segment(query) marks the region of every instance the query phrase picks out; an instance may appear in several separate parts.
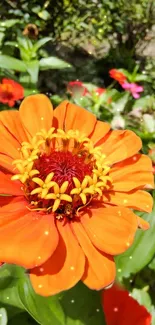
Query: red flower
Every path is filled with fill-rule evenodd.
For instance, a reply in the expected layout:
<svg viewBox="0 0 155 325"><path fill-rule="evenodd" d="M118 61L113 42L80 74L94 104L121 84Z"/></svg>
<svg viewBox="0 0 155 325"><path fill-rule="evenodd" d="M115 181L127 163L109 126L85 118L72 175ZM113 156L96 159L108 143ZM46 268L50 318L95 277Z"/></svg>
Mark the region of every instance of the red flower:
<svg viewBox="0 0 155 325"><path fill-rule="evenodd" d="M95 89L95 93L100 96L101 95L106 91L106 89L98 87L98 88Z"/></svg>
<svg viewBox="0 0 155 325"><path fill-rule="evenodd" d="M70 81L68 84L67 88L68 92L70 92L73 96L77 94L78 93L80 94L78 95L84 96L88 93L90 92L88 90L81 81Z"/></svg>
<svg viewBox="0 0 155 325"><path fill-rule="evenodd" d="M116 69L111 69L109 72L110 77L114 79L120 83L121 84L125 82L127 78L126 77L123 73Z"/></svg>
<svg viewBox="0 0 155 325"><path fill-rule="evenodd" d="M104 310L105 314L106 322L107 325L151 325L151 321L152 317L150 313L147 311L145 307L141 305L134 299L130 296L128 291L121 288L116 285L113 286L113 287L107 290L103 291L102 296L102 303Z"/></svg>
<svg viewBox="0 0 155 325"><path fill-rule="evenodd" d="M1 83L0 86L0 102L4 104L7 104L11 107L13 107L15 103L15 101L23 98L24 96L24 88L18 83L13 80L9 79L3 78Z"/></svg>

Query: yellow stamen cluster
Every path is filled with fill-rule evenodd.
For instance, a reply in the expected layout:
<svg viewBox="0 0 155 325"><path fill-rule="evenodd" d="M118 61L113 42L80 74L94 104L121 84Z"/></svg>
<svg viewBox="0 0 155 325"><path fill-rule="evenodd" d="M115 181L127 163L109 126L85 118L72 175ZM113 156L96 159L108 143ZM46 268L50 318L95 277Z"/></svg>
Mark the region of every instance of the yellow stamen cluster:
<svg viewBox="0 0 155 325"><path fill-rule="evenodd" d="M83 134L82 134L77 130L70 130L66 132L60 129L51 128L48 132L44 128L32 138L30 143L24 141L21 145L20 154L21 158L14 161L13 163L18 171L17 174L12 177L12 180L18 180L23 184L26 189L31 188L30 192L28 193L32 206L34 206L40 210L40 207L37 202L47 202L46 207L48 211L50 209L54 212L61 208L64 204L66 208L66 205L78 202L79 205L86 205L94 197L101 198L103 195L103 191L107 189L111 186L112 180L109 175L110 168L107 163L104 164L105 156L102 152L100 147L94 147L93 142ZM60 187L54 180L54 172L50 172L43 181L39 176L40 172L35 167L35 162L38 161L42 154L48 155L57 151L66 151L66 150L70 151L72 155L76 155L79 157L84 157L84 163L91 163L92 167L92 175L86 175L81 183L78 178L74 177L72 180L75 187L68 191L69 185L67 179Z"/></svg>

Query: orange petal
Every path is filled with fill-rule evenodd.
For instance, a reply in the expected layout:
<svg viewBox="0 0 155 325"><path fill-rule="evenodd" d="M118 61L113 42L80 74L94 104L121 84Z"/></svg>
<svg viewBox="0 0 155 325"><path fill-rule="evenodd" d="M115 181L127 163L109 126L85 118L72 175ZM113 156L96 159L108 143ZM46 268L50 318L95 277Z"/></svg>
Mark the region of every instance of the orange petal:
<svg viewBox="0 0 155 325"><path fill-rule="evenodd" d="M12 165L13 159L10 157L4 154L1 154L0 152L0 166L12 173L14 174L15 172L15 167L16 166Z"/></svg>
<svg viewBox="0 0 155 325"><path fill-rule="evenodd" d="M20 117L23 125L28 134L29 135L34 136L39 130L44 129L49 130L51 128L52 124L53 114L53 110L52 105L49 99L45 95L41 94L36 94L38 95L32 95L25 98L22 103L19 110Z"/></svg>
<svg viewBox="0 0 155 325"><path fill-rule="evenodd" d="M86 232L82 226L79 222L73 222L72 221L71 226L74 232L83 251L87 258L86 261L85 272L83 276L82 280L88 287L92 289L99 290L111 284L114 280L116 271L115 270L115 264L112 257L97 250L92 244Z"/></svg>
<svg viewBox="0 0 155 325"><path fill-rule="evenodd" d="M0 194L15 195L15 196L22 195L23 195L23 190L21 186L21 183L17 181L13 181L12 182L11 177L13 175L5 174L2 172L0 172Z"/></svg>
<svg viewBox="0 0 155 325"><path fill-rule="evenodd" d="M66 100L64 101L54 109L53 114L53 125L57 130L57 128L65 130L65 120L66 112L66 108L68 104L68 101Z"/></svg>
<svg viewBox="0 0 155 325"><path fill-rule="evenodd" d="M9 203L13 202L15 198L16 200L17 197L10 196L6 196L0 195L0 208L4 206L8 209L8 207L7 207ZM19 198L21 198L20 196Z"/></svg>
<svg viewBox="0 0 155 325"><path fill-rule="evenodd" d="M130 191L136 188L142 188L146 187L146 185L151 188L154 188L154 179L152 171L152 163L150 158L144 155L136 155L133 157L125 160L124 162L116 164L114 168L111 169L110 173L109 173L113 180L113 190L115 191L119 191L123 192Z"/></svg>
<svg viewBox="0 0 155 325"><path fill-rule="evenodd" d="M85 258L83 253L76 239L73 234L69 224L63 224L63 222L58 221L57 226L60 234L60 238L59 243L56 250L49 260L39 268L34 268L36 269L31 270L30 277L31 282L34 289L38 294L45 296L53 295L58 293L61 291L66 290L74 286L81 278L84 272Z"/></svg>
<svg viewBox="0 0 155 325"><path fill-rule="evenodd" d="M153 204L153 200L152 196L148 192L140 190L133 190L135 191L125 192L108 191L104 193L103 201L111 205L123 206L137 210L141 211L150 212L152 211Z"/></svg>
<svg viewBox="0 0 155 325"><path fill-rule="evenodd" d="M64 101L63 103L58 106L54 112L54 116L56 120L57 119L59 128L63 128L66 131L71 129L75 130L79 130L80 132L85 134L88 136L93 130L95 126L96 122L96 117L85 109L81 108L81 107L68 102L69 101ZM56 126L56 121L55 124Z"/></svg>
<svg viewBox="0 0 155 325"><path fill-rule="evenodd" d="M0 120L3 125L6 129L9 134L19 142L19 144L24 141L26 141L28 140L24 129L20 119L19 111L15 110L8 110L0 112Z"/></svg>
<svg viewBox="0 0 155 325"><path fill-rule="evenodd" d="M137 217L138 219L138 227L143 230L148 230L150 228L150 224L146 221L143 219L139 217Z"/></svg>
<svg viewBox="0 0 155 325"><path fill-rule="evenodd" d="M54 216L49 214L41 214L33 212L29 212L27 208L23 204L19 202L15 204L13 208L13 202L9 208L8 204L6 212L6 207L0 208L0 239L1 243L0 248L0 260L9 263L20 265L26 268L32 268L45 262L55 250L58 242L58 235L54 221Z"/></svg>
<svg viewBox="0 0 155 325"><path fill-rule="evenodd" d="M19 143L9 132L1 123L0 125L0 132L1 136L0 147L0 153L3 154L4 154L12 158L13 159L19 159L20 155L19 154L18 148L20 148L20 144Z"/></svg>
<svg viewBox="0 0 155 325"><path fill-rule="evenodd" d="M93 132L90 137L94 144L95 144L101 140L102 141L101 139L109 132L110 128L110 124L100 121L97 121L97 122L93 131Z"/></svg>
<svg viewBox="0 0 155 325"><path fill-rule="evenodd" d="M131 245L133 241L138 225L137 220L137 216L133 212L126 208L122 207L111 207L107 208L103 207L101 203L95 203L90 209L86 209L81 218L81 222L86 232L95 247L96 247L100 250L108 254L113 255L117 255L122 253L128 249Z"/></svg>
<svg viewBox="0 0 155 325"><path fill-rule="evenodd" d="M138 152L141 149L142 145L141 139L133 132L128 130L122 131L118 130L114 130L114 131L109 132L108 136L103 139L104 140L99 141L96 145L101 145L104 154L106 154L107 160L111 164L121 161L127 158L132 156Z"/></svg>

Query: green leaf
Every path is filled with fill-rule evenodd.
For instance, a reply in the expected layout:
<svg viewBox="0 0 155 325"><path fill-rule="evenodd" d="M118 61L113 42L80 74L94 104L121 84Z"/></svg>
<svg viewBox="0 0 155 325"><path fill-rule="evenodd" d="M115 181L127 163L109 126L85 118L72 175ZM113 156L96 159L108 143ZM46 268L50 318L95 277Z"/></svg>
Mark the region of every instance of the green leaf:
<svg viewBox="0 0 155 325"><path fill-rule="evenodd" d="M38 295L35 293L32 287L28 276L23 268L12 265L6 264L0 268L0 278L2 281L0 289L0 302L4 304L14 306L20 308L21 310L25 309L39 324L48 325L54 324L55 325L65 325L64 317L64 313L59 301L58 296L54 296L46 298ZM5 278L5 284L2 282Z"/></svg>
<svg viewBox="0 0 155 325"><path fill-rule="evenodd" d="M130 95L129 92L125 92L120 94L118 94L116 100L111 103L113 114L115 114L119 112L119 113L124 111L126 105L128 101Z"/></svg>
<svg viewBox="0 0 155 325"><path fill-rule="evenodd" d="M142 109L148 106L149 100L150 100L150 96L144 96L144 97L137 99L134 103L132 107L132 109L137 108L142 108Z"/></svg>
<svg viewBox="0 0 155 325"><path fill-rule="evenodd" d="M150 229L146 231L138 230L133 244L126 252L117 257L116 258L118 277L120 281L124 276L125 278L130 276L130 274L134 274L138 272L142 269L150 262L154 255L155 251L155 206L151 214L143 213L138 213L141 217L150 223Z"/></svg>
<svg viewBox="0 0 155 325"><path fill-rule="evenodd" d="M134 81L137 82L144 81L151 82L152 81L150 77L148 75L144 74L137 74Z"/></svg>
<svg viewBox="0 0 155 325"><path fill-rule="evenodd" d="M24 97L28 97L27 96L39 93L40 92L36 89L32 88L24 88Z"/></svg>
<svg viewBox="0 0 155 325"><path fill-rule="evenodd" d="M14 266L16 265L11 265L5 264L0 268L0 302L7 305L8 304L9 305L23 309L25 309L24 308L19 297L18 290L18 283L20 279L20 278L24 276L24 269Z"/></svg>
<svg viewBox="0 0 155 325"><path fill-rule="evenodd" d="M43 70L54 69L58 69L71 68L71 65L68 63L56 57L49 57L47 58L43 58L39 61L40 69Z"/></svg>
<svg viewBox="0 0 155 325"><path fill-rule="evenodd" d="M53 39L50 37L46 37L44 38L43 38L39 40L35 43L33 47L33 51L37 52L37 50L51 40Z"/></svg>
<svg viewBox="0 0 155 325"><path fill-rule="evenodd" d="M15 41L6 41L5 43L5 47L7 45L8 46L12 46L18 48L18 43Z"/></svg>
<svg viewBox="0 0 155 325"><path fill-rule="evenodd" d="M137 300L139 304L145 306L148 311L152 310L151 309L151 299L148 292L144 290L146 289L145 288L141 289L134 288L131 294L134 299Z"/></svg>
<svg viewBox="0 0 155 325"><path fill-rule="evenodd" d="M2 42L5 36L5 33L4 32L0 32L0 47L2 44Z"/></svg>
<svg viewBox="0 0 155 325"><path fill-rule="evenodd" d="M89 289L81 282L79 282L76 286L62 294L61 300L60 301L64 311L66 317L66 321L65 325L76 325L102 325L106 324L105 322L101 304L100 293Z"/></svg>
<svg viewBox="0 0 155 325"><path fill-rule="evenodd" d="M38 15L40 18L46 21L47 20L51 18L49 17L51 17L49 12L47 10L43 10L39 12Z"/></svg>
<svg viewBox="0 0 155 325"><path fill-rule="evenodd" d="M24 312L26 313L21 313L17 315L10 320L9 319L8 325L22 325L20 324L25 325L38 325L38 322L37 324L33 318L31 318L31 317L28 313Z"/></svg>
<svg viewBox="0 0 155 325"><path fill-rule="evenodd" d="M26 62L25 63L27 71L29 74L31 78L30 82L34 84L36 84L38 82L39 66L39 61L35 60L34 61Z"/></svg>
<svg viewBox="0 0 155 325"><path fill-rule="evenodd" d="M8 19L10 20L0 21L0 27L4 27L9 28L13 26L18 23L20 23L22 22L18 19Z"/></svg>
<svg viewBox="0 0 155 325"><path fill-rule="evenodd" d="M20 282L18 287L19 293L20 298L22 303L25 308L29 313L39 324L48 325L54 324L55 325L60 325L65 324L64 321L64 314L59 300L57 296L47 297L47 298L37 295L34 291L31 285L28 277L24 277Z"/></svg>
<svg viewBox="0 0 155 325"><path fill-rule="evenodd" d="M19 71L25 72L26 70L26 68L25 63L20 60L14 58L10 56L4 55L0 55L0 67L5 69L9 69Z"/></svg>
<svg viewBox="0 0 155 325"><path fill-rule="evenodd" d="M0 325L7 325L7 313L5 308L0 308Z"/></svg>
<svg viewBox="0 0 155 325"><path fill-rule="evenodd" d="M154 257L148 266L151 270L155 270L155 257Z"/></svg>

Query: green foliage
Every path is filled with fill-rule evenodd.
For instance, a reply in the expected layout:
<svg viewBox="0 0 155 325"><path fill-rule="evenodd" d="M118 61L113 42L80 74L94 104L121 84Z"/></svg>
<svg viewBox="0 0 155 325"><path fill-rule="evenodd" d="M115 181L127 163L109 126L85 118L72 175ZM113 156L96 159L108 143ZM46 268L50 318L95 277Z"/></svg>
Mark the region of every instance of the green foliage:
<svg viewBox="0 0 155 325"><path fill-rule="evenodd" d="M9 316L10 322L11 325L18 324L19 321L23 319L22 324L27 325L27 323L25 311L27 311L36 322L42 325L71 325L76 323L78 325L94 325L96 321L98 325L104 325L104 316L102 310L100 299L100 294L89 289L81 283L77 284L74 288L55 296L45 298L36 294L32 288L28 276L22 268L12 265L5 264L1 267L0 272L1 283L0 284L0 303L6 306L12 306L20 309L16 314ZM32 320L29 324L36 324Z"/></svg>

